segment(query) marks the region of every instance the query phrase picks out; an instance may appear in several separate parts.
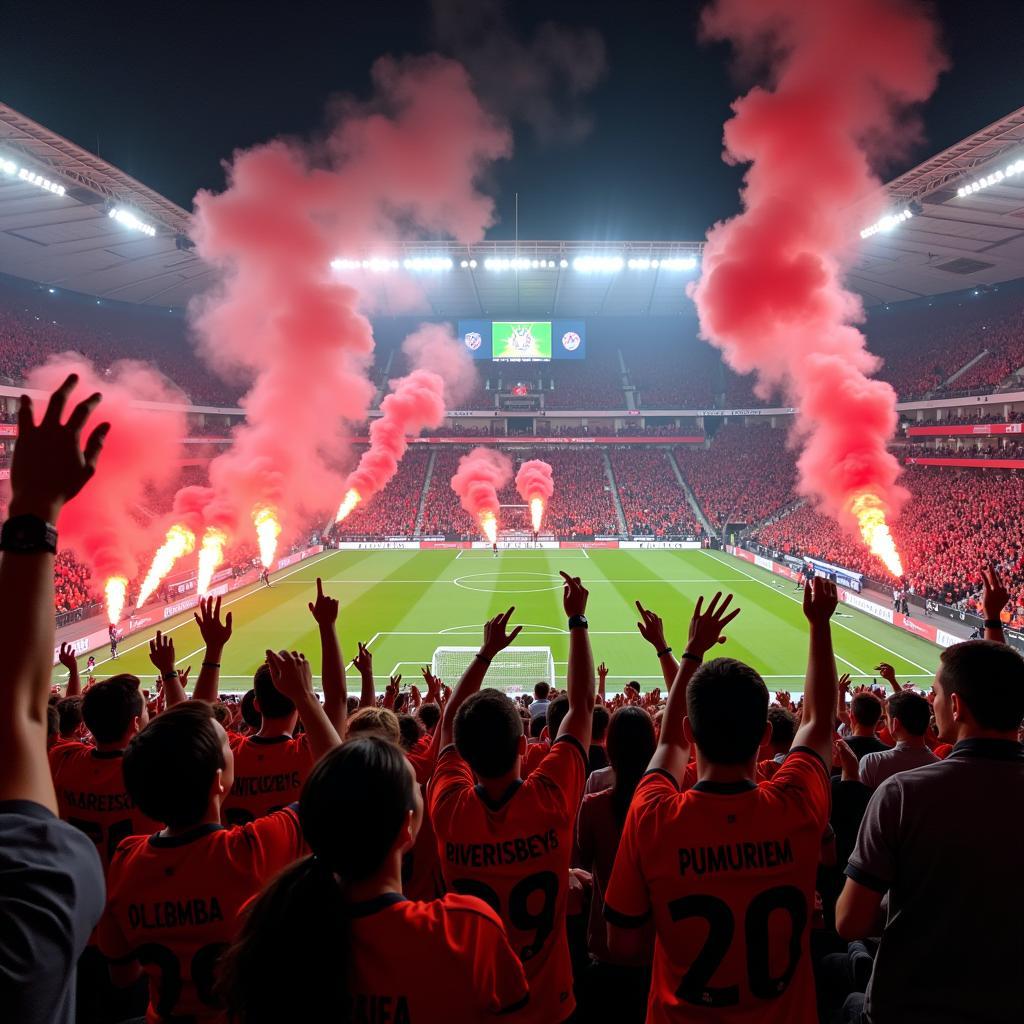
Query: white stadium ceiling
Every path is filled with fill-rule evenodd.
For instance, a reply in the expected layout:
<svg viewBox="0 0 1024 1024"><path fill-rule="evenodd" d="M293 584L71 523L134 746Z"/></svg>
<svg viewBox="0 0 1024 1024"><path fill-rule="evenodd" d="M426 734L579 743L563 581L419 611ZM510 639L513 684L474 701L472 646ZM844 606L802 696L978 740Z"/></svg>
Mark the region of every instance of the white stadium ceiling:
<svg viewBox="0 0 1024 1024"><path fill-rule="evenodd" d="M179 309L213 282L214 276L189 246L189 213L109 164L0 102L0 273L107 299ZM379 314L408 312L389 302L388 276L412 274L420 285L429 310L415 311L444 317L487 318L675 315L693 310L685 291L703 242L612 242L522 241L488 242L469 247L448 243L412 242L393 245L388 252L339 254L338 275L371 278ZM1024 277L1024 174L1011 171L1017 158L1024 158L1024 112L1024 107L896 179L885 187L896 224L865 239L847 281L871 306ZM980 181L967 195L957 193Z"/></svg>

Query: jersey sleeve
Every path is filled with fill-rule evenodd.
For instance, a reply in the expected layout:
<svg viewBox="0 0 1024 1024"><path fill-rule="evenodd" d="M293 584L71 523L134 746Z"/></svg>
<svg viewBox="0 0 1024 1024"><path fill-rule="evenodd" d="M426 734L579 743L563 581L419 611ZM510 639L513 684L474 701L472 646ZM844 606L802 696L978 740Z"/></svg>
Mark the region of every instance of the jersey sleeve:
<svg viewBox="0 0 1024 1024"><path fill-rule="evenodd" d="M614 926L622 928L635 928L643 926L650 917L651 909L649 890L642 869L641 858L645 833L648 829L648 821L656 806L667 798L677 797L679 792L675 778L659 768L646 773L636 790L624 826L608 886L605 893L604 918Z"/></svg>
<svg viewBox="0 0 1024 1024"><path fill-rule="evenodd" d="M296 805L292 805L231 830L231 840L237 852L245 851L241 854L250 858L258 875L265 880L304 854L306 850L298 819Z"/></svg>
<svg viewBox="0 0 1024 1024"><path fill-rule="evenodd" d="M428 790L429 813L436 830L441 827L448 809L453 806L459 795L474 787L474 779L471 769L458 752L453 743L440 752Z"/></svg>
<svg viewBox="0 0 1024 1024"><path fill-rule="evenodd" d="M582 798L587 776L587 757L583 747L575 737L564 735L556 739L550 750L524 784L538 789L542 787L548 798L569 821L575 820Z"/></svg>
<svg viewBox="0 0 1024 1024"><path fill-rule="evenodd" d="M879 893L885 893L895 880L898 866L898 838L900 809L903 795L897 780L897 775L883 782L871 796L858 833L855 847L849 858L845 874L856 882Z"/></svg>
<svg viewBox="0 0 1024 1024"><path fill-rule="evenodd" d="M828 825L831 795L830 775L826 766L817 753L806 747L795 747L789 753L780 767L766 784L776 792L783 794L793 804L809 814L816 827L823 832Z"/></svg>

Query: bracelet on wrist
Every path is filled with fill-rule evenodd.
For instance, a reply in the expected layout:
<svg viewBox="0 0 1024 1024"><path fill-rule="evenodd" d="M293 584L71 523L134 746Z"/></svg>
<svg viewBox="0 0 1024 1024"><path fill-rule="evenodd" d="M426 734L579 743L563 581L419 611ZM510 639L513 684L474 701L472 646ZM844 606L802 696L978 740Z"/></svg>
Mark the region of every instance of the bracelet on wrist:
<svg viewBox="0 0 1024 1024"><path fill-rule="evenodd" d="M202 667L206 668L217 669L221 668L221 662L202 661Z"/></svg>
<svg viewBox="0 0 1024 1024"><path fill-rule="evenodd" d="M703 656L692 653L693 652L685 651L681 656L681 660L690 660L701 664L703 660Z"/></svg>
<svg viewBox="0 0 1024 1024"><path fill-rule="evenodd" d="M479 651L475 656L476 658L489 665L491 663L491 659Z"/></svg>
<svg viewBox="0 0 1024 1024"><path fill-rule="evenodd" d="M1002 621L998 619L986 619L983 624L985 629L1002 629L1003 625Z"/></svg>
<svg viewBox="0 0 1024 1024"><path fill-rule="evenodd" d="M672 653L673 649L671 646L666 646L665 648L657 652L657 656L659 659L663 657L668 654Z"/></svg>
<svg viewBox="0 0 1024 1024"><path fill-rule="evenodd" d="M178 674L176 670L171 670L171 671L163 673L162 678L165 681L169 681L174 680L178 678Z"/></svg>

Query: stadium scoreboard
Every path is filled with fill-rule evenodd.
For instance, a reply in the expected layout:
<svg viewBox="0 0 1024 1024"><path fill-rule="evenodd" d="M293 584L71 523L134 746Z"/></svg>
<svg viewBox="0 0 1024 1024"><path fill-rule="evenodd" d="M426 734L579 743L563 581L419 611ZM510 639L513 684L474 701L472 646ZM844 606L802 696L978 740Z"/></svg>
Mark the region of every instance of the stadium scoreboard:
<svg viewBox="0 0 1024 1024"><path fill-rule="evenodd" d="M459 336L462 343L475 359L505 363L516 362L546 362L563 359L584 359L586 352L585 323L579 320L515 321L460 320L459 325Z"/></svg>

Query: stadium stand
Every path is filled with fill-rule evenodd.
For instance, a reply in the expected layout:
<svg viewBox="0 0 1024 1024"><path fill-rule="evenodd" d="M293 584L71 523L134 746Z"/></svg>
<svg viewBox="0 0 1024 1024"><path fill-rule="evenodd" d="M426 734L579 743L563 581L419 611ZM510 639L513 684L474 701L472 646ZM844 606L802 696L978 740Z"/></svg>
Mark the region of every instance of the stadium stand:
<svg viewBox="0 0 1024 1024"><path fill-rule="evenodd" d="M395 475L385 488L370 501L357 507L343 522L333 527L333 535L339 539L357 536L384 536L412 537L427 467L431 452L421 447L413 447L404 456ZM353 465L364 448L355 450Z"/></svg>
<svg viewBox="0 0 1024 1024"><path fill-rule="evenodd" d="M617 489L629 533L634 536L664 537L686 535L699 535L702 531L671 468L667 452L660 449L645 448L631 450L612 448L609 452Z"/></svg>

